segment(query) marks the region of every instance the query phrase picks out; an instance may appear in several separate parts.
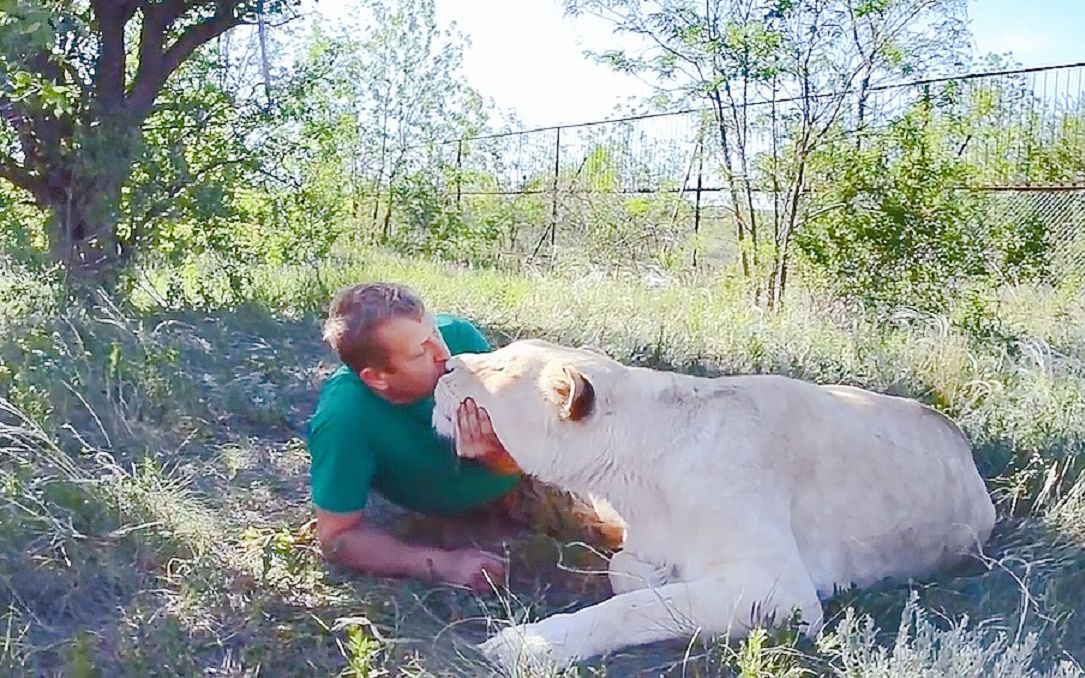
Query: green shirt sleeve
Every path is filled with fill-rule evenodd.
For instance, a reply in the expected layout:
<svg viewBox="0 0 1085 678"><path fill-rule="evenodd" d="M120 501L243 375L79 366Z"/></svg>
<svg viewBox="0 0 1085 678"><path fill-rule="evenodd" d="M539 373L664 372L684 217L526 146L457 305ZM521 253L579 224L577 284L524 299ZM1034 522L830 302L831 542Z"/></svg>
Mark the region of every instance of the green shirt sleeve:
<svg viewBox="0 0 1085 678"><path fill-rule="evenodd" d="M361 510L365 507L376 468L375 456L368 446L367 437L357 418L341 411L325 413L313 421L310 429L308 443L311 456L311 489L313 503L320 509L331 512L344 513Z"/></svg>
<svg viewBox="0 0 1085 678"><path fill-rule="evenodd" d="M461 348L460 352L475 353L484 353L494 351L493 347L480 330L471 323L467 321L462 321L458 324L459 342Z"/></svg>

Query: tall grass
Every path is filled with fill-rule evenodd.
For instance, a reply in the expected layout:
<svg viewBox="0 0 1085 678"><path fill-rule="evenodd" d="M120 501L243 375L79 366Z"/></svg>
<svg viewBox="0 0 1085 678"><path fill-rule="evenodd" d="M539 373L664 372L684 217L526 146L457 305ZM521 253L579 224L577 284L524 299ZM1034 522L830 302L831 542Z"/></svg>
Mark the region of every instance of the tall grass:
<svg viewBox="0 0 1085 678"><path fill-rule="evenodd" d="M301 432L321 374L333 361L319 343L319 316L336 287L360 280L396 280L413 285L433 308L469 316L500 343L529 335L601 349L623 362L704 374L776 372L820 382L845 382L920 398L954 417L968 432L1002 517L985 566L913 587L845 594L828 605L834 621L819 647L778 635L736 648L650 649L628 659L607 660L613 672L657 666L684 675L788 674L804 667L841 675L1026 674L1044 669L1067 675L1085 655L1085 640L1074 630L1085 607L1085 480L1085 293L1072 289L1009 288L976 292L946 317L902 309L877 319L796 289L783 310L769 316L748 302L749 292L738 279L601 274L579 263L546 274L461 268L369 251L309 267L248 269L241 283L210 265L199 271L141 270L127 299L100 296L91 306L69 304L63 288L41 276L0 276L0 394L4 399L0 473L6 529L0 530L0 554L13 576L0 576L0 666L34 666L47 672L86 661L113 672L151 667L171 655L178 671L198 672L220 665L238 673L260 665L304 672L350 665L421 674L474 675L485 671L468 650L416 646L420 637L456 638L455 629L437 634L432 625L475 617L507 617L507 610L433 587L330 576L312 549ZM48 590L66 605L50 605L34 594L41 562L51 571ZM515 591L539 615L555 604L540 591ZM436 657L456 659L439 671Z"/></svg>

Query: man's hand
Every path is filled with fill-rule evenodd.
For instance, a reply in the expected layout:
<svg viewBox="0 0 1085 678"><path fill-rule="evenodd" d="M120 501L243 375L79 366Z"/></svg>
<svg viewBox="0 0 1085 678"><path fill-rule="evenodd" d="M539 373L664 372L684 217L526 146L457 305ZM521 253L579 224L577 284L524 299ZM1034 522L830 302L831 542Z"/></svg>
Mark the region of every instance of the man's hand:
<svg viewBox="0 0 1085 678"><path fill-rule="evenodd" d="M484 551L472 549L460 549L446 552L435 574L437 578L447 583L468 587L478 594L491 590L491 581L495 587L503 583L506 569L505 561L497 555Z"/></svg>
<svg viewBox="0 0 1085 678"><path fill-rule="evenodd" d="M456 452L459 457L478 460L497 473L510 474L518 472L520 468L505 449L495 432L488 414L485 409L479 408L473 399L468 398L461 403L457 413Z"/></svg>
<svg viewBox="0 0 1085 678"><path fill-rule="evenodd" d="M492 427L492 423L487 412L483 409L478 407L473 399L467 398L461 404L457 412L456 445L458 457L474 459L479 459L504 450Z"/></svg>
<svg viewBox="0 0 1085 678"><path fill-rule="evenodd" d="M506 569L506 562L497 555L474 549L445 550L431 547L411 545L367 524L363 519L361 511L345 514L331 513L317 509L316 531L327 559L357 571L380 576L406 577L422 580L435 580L454 585L469 587L479 593L491 590L490 582L503 583Z"/></svg>

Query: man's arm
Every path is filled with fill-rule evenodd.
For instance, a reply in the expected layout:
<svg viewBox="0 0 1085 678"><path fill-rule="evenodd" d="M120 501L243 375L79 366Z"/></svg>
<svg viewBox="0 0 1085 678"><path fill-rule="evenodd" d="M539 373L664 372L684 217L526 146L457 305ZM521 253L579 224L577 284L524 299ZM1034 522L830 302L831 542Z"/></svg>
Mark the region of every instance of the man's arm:
<svg viewBox="0 0 1085 678"><path fill-rule="evenodd" d="M505 562L496 555L475 549L446 550L408 544L366 523L362 511L347 513L333 513L316 509L316 533L327 559L350 569L378 576L402 577L430 581L437 581L469 587L478 592L491 589L487 577L496 582L504 578Z"/></svg>

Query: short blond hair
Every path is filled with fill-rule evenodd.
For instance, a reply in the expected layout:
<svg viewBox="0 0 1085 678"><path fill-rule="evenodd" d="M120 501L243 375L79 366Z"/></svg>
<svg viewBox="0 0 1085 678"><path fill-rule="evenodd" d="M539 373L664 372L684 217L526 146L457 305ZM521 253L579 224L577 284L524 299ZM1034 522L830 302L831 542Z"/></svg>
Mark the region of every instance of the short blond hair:
<svg viewBox="0 0 1085 678"><path fill-rule="evenodd" d="M425 312L425 307L419 296L406 286L393 283L375 282L349 285L340 289L330 303L328 315L323 327L323 340L335 351L342 361L357 372L366 367L379 367L385 364L385 349L376 338L375 331L385 322L391 319L402 317L421 319Z"/></svg>

